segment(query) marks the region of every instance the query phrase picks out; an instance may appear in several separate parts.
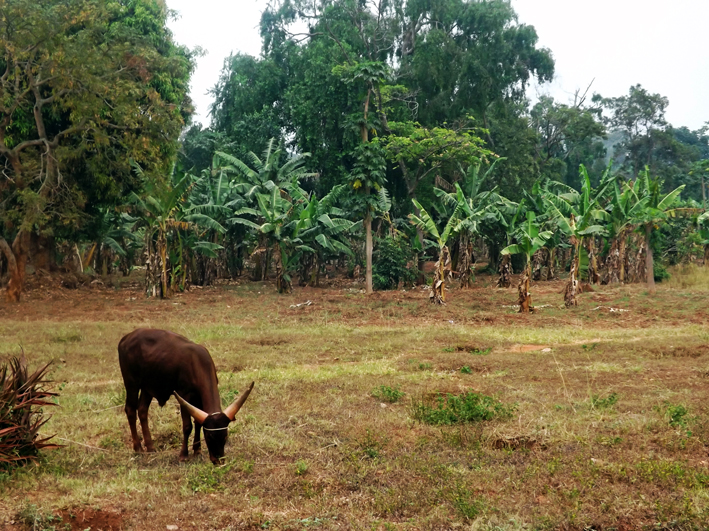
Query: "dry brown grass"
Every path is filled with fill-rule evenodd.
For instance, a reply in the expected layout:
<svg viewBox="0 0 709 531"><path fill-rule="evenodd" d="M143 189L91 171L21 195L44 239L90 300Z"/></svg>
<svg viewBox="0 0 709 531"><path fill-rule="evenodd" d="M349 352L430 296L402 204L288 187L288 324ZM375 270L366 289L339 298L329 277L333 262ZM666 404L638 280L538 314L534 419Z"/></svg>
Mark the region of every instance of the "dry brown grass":
<svg viewBox="0 0 709 531"><path fill-rule="evenodd" d="M424 291L378 293L367 299L356 285L325 289L296 289L292 295L278 296L270 285L253 282L194 291L167 301L143 300L137 287L72 291L36 290L19 306L0 305L0 357L17 353L21 344L33 364L56 360L53 376L62 396L45 433L55 433L67 447L48 454L44 463L0 476L0 529L49 528L70 524L76 529L165 529L166 524L185 529L638 529L645 528L702 529L709 520L709 412L705 401L709 378L709 319L704 292L661 284L653 298L640 286L604 286L582 295L579 309L562 310L561 283L541 283L531 287L538 313L524 316L514 313L515 291L480 287L491 280L480 276L476 290L449 292L446 307L431 306ZM158 453L135 456L130 447L116 347L121 336L139 325L172 329L208 346L217 364L224 401L255 378L257 386L230 431L226 467L215 469L207 459L178 463L180 421L174 401L161 409L154 403L150 418ZM411 419L411 403L435 392L474 391L517 406L513 418L463 426L439 427L418 424ZM371 394L378 386L397 387L407 395L397 403L382 403ZM289 307L311 299L312 306Z"/></svg>

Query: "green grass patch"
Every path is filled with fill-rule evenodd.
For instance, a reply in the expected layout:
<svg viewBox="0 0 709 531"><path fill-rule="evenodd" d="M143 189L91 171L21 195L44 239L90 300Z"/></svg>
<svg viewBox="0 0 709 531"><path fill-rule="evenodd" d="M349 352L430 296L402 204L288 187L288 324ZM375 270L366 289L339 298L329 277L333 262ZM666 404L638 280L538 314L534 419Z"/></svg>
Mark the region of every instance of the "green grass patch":
<svg viewBox="0 0 709 531"><path fill-rule="evenodd" d="M401 391L398 386L393 388L385 385L381 385L372 391L372 396L386 402L395 403L405 396L405 392Z"/></svg>
<svg viewBox="0 0 709 531"><path fill-rule="evenodd" d="M470 423L484 421L490 421L494 419L505 419L510 418L517 405L507 405L491 397L471 392L467 392L459 395L437 393L433 395L414 402L412 406L412 415L414 419L427 424L436 425L451 425L461 423Z"/></svg>

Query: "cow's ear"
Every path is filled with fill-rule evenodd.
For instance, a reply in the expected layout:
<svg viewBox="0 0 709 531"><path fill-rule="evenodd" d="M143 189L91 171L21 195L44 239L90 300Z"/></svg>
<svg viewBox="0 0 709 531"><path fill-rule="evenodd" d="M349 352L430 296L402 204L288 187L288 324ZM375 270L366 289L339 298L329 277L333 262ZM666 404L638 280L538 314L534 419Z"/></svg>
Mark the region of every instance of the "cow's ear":
<svg viewBox="0 0 709 531"><path fill-rule="evenodd" d="M248 397L250 393L254 386L254 382L252 382L249 388L242 393L237 399L224 410L224 414L232 421L233 421L236 415Z"/></svg>
<svg viewBox="0 0 709 531"><path fill-rule="evenodd" d="M205 412L198 408L192 405L183 399L175 392L174 393L175 397L182 406L187 409L189 413L195 420L201 424L203 424L205 420L209 415Z"/></svg>

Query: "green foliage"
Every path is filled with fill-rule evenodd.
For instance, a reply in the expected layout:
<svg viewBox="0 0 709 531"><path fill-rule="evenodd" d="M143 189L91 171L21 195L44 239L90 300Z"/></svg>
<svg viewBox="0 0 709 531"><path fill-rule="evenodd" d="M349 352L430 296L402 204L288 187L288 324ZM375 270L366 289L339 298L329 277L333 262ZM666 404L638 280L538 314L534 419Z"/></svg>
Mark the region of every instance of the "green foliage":
<svg viewBox="0 0 709 531"><path fill-rule="evenodd" d="M523 254L526 258L526 264L530 263L531 256L539 249L544 246L546 242L552 235L552 231L541 231L539 225L536 221L536 217L535 213L531 211L527 211L526 218L526 222L519 226L514 236L518 243L508 246L501 251L502 255L511 254Z"/></svg>
<svg viewBox="0 0 709 531"><path fill-rule="evenodd" d="M421 422L436 425L449 425L461 423L471 423L492 420L496 418L505 419L511 417L516 405L506 405L491 397L471 392L466 392L458 395L436 393L433 395L414 402L412 408L412 417Z"/></svg>
<svg viewBox="0 0 709 531"><path fill-rule="evenodd" d="M461 373L466 374L472 374L473 371L472 370L469 366L463 366L460 370Z"/></svg>
<svg viewBox="0 0 709 531"><path fill-rule="evenodd" d="M49 400L59 394L47 391L46 386L49 382L45 377L50 364L46 364L30 374L27 367L27 363L24 355L20 358L14 357L7 363L0 365L0 469L6 469L25 464L38 458L40 450L44 448L57 448L58 446L48 442L52 437L39 438L39 430L47 422L41 406L52 406L57 404Z"/></svg>
<svg viewBox="0 0 709 531"><path fill-rule="evenodd" d="M372 396L381 400L392 403L395 403L405 396L405 393L399 389L399 386L393 388L385 385L380 386L375 388L372 392Z"/></svg>
<svg viewBox="0 0 709 531"><path fill-rule="evenodd" d="M689 420L687 416L689 412L685 405L677 404L672 404L667 401L665 412L670 426L677 428L687 428Z"/></svg>
<svg viewBox="0 0 709 531"><path fill-rule="evenodd" d="M467 488L458 485L452 494L451 498L451 502L460 515L467 520L475 520L485 508L485 504L483 500L474 496Z"/></svg>
<svg viewBox="0 0 709 531"><path fill-rule="evenodd" d="M304 460L301 459L295 462L295 475L300 476L307 474L309 468L308 463Z"/></svg>
<svg viewBox="0 0 709 531"><path fill-rule="evenodd" d="M224 481L227 474L231 471L236 462L231 462L221 466L214 466L210 463L199 463L191 467L186 479L187 486L191 491L196 492L209 493L223 490L225 486Z"/></svg>
<svg viewBox="0 0 709 531"><path fill-rule="evenodd" d="M150 0L130 2L87 0L70 0L65 2L12 0L3 4L3 33L0 46L4 51L2 70L12 74L0 86L2 108L0 156L14 176L4 188L0 215L22 218L13 228L48 230L73 239L86 220L100 208L113 205L144 184L131 173L131 160L140 163L151 176L166 172L177 150L177 139L191 111L187 95L190 75L193 67L191 52L174 44L166 24L168 13L161 3ZM27 208L30 195L35 193L31 208ZM10 236L13 231L6 226L5 235Z"/></svg>
<svg viewBox="0 0 709 531"><path fill-rule="evenodd" d="M665 280L669 280L671 276L666 267L660 262L655 262L653 269L654 280L657 282L661 282Z"/></svg>
<svg viewBox="0 0 709 531"><path fill-rule="evenodd" d="M386 290L397 289L400 282L406 285L414 281L417 274L409 266L413 259L413 253L410 244L400 236L388 237L377 239L373 257L373 285L375 290Z"/></svg>
<svg viewBox="0 0 709 531"><path fill-rule="evenodd" d="M613 407L618 401L618 397L617 393L613 392L606 397L602 397L598 395L592 395L591 401L593 408L598 409L607 409Z"/></svg>

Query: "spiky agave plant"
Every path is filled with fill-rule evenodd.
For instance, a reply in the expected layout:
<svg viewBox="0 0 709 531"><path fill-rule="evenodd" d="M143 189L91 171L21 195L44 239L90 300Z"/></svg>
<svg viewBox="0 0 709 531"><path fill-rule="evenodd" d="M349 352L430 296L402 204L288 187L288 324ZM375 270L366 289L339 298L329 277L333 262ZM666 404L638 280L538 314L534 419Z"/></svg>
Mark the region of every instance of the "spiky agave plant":
<svg viewBox="0 0 709 531"><path fill-rule="evenodd" d="M41 408L46 405L56 405L48 399L58 394L45 389L46 384L50 383L45 377L51 362L29 374L24 354L20 357L14 357L0 366L0 469L21 465L37 458L41 449L60 447L48 442L52 437L39 438L39 430L50 418L45 416Z"/></svg>

